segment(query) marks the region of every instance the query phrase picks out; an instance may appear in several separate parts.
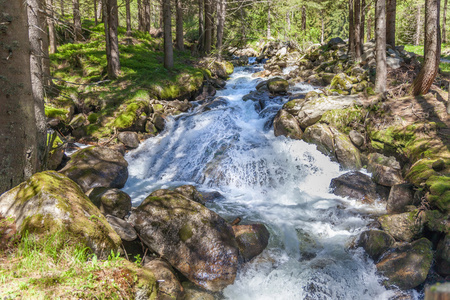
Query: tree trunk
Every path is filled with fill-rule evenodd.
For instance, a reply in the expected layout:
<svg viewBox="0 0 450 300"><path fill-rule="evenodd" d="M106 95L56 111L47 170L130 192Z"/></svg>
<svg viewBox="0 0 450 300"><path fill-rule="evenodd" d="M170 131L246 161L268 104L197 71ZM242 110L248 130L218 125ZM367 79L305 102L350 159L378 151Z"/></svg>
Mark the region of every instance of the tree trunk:
<svg viewBox="0 0 450 300"><path fill-rule="evenodd" d="M376 0L376 9L375 13L376 21L376 28L375 32L376 40L376 68L375 91L381 93L386 92L386 79L387 75L386 56L386 0Z"/></svg>
<svg viewBox="0 0 450 300"><path fill-rule="evenodd" d="M372 39L372 18L370 14L368 14L367 25L367 41L373 40Z"/></svg>
<svg viewBox="0 0 450 300"><path fill-rule="evenodd" d="M212 27L211 0L204 0L205 21L205 33L204 46L204 50L208 55L211 51L212 39Z"/></svg>
<svg viewBox="0 0 450 300"><path fill-rule="evenodd" d="M131 30L132 32L131 23L131 19L130 2L132 0L125 0L126 12L126 24L127 30L126 34L127 36L131 36Z"/></svg>
<svg viewBox="0 0 450 300"><path fill-rule="evenodd" d="M137 0L138 10L138 30L140 31L144 31L143 11L143 8L141 0Z"/></svg>
<svg viewBox="0 0 450 300"><path fill-rule="evenodd" d="M151 28L151 16L150 1L148 0L143 0L144 11L143 14L144 30L145 32L149 32Z"/></svg>
<svg viewBox="0 0 450 300"><path fill-rule="evenodd" d="M167 1L165 0L160 0L159 21L159 26L162 31L163 31L164 27L164 13L163 2Z"/></svg>
<svg viewBox="0 0 450 300"><path fill-rule="evenodd" d="M218 20L217 23L217 50L218 48L219 58L221 55L223 43L224 28L226 15L226 0L218 0L218 7L217 16Z"/></svg>
<svg viewBox="0 0 450 300"><path fill-rule="evenodd" d="M96 15L98 19L103 20L103 2L104 1L100 0L96 3L98 3L97 8Z"/></svg>
<svg viewBox="0 0 450 300"><path fill-rule="evenodd" d="M163 0L163 6L164 32L164 66L166 69L170 69L174 67L173 54L172 34L171 21L171 9L170 0Z"/></svg>
<svg viewBox="0 0 450 300"><path fill-rule="evenodd" d="M36 137L38 133L36 126L35 104L32 92L30 68L30 55L29 40L27 24L27 8L24 1L0 1L0 23L3 24L0 33L0 44L5 46L0 48L0 154L0 194L14 187L33 174L38 168L38 161L39 156ZM4 45L15 45L9 47Z"/></svg>
<svg viewBox="0 0 450 300"><path fill-rule="evenodd" d="M306 7L304 6L303 5L301 9L302 11L302 31L305 32L306 30Z"/></svg>
<svg viewBox="0 0 450 300"><path fill-rule="evenodd" d="M34 0L28 0L28 22L29 26L28 33L31 50L29 59L30 65L32 92L34 100L34 108L37 134L36 137L36 149L38 154L36 164L36 170L41 170L46 169L46 162L44 157L46 150L46 135L47 129L44 108L44 87L50 84L49 55L48 52L48 37L46 33L46 17L41 13L44 9L42 1Z"/></svg>
<svg viewBox="0 0 450 300"><path fill-rule="evenodd" d="M204 40L204 13L203 15L204 8L204 4L203 0L198 0L199 12L199 50L201 54L203 52Z"/></svg>
<svg viewBox="0 0 450 300"><path fill-rule="evenodd" d="M416 29L415 40L415 44L416 46L420 44L421 30L422 26L421 15L421 4L419 3L417 8L416 23Z"/></svg>
<svg viewBox="0 0 450 300"><path fill-rule="evenodd" d="M99 25L98 24L97 9L97 0L93 0L94 8L94 12L95 26Z"/></svg>
<svg viewBox="0 0 450 300"><path fill-rule="evenodd" d="M109 39L110 55L110 59L108 63L109 67L108 68L108 78L115 79L119 76L120 72L119 48L118 45L118 11L117 0L106 0L107 12L108 34Z"/></svg>
<svg viewBox="0 0 450 300"><path fill-rule="evenodd" d="M64 0L60 0L60 4L61 16L64 17L65 15L65 13Z"/></svg>
<svg viewBox="0 0 450 300"><path fill-rule="evenodd" d="M358 62L362 61L361 60L361 52L362 54L361 47L362 49L361 40L361 20L360 16L361 8L361 0L354 0L354 35L355 55L355 60Z"/></svg>
<svg viewBox="0 0 450 300"><path fill-rule="evenodd" d="M291 25L290 12L286 12L286 16L287 30L289 33L291 30Z"/></svg>
<svg viewBox="0 0 450 300"><path fill-rule="evenodd" d="M355 57L355 38L354 19L354 0L349 0L349 47L348 51L350 56L353 58Z"/></svg>
<svg viewBox="0 0 450 300"><path fill-rule="evenodd" d="M412 93L414 96L428 93L429 90L438 72L440 60L441 41L440 36L440 0L426 0L425 5L425 32L424 55L424 62L418 75L415 79L412 86Z"/></svg>
<svg viewBox="0 0 450 300"><path fill-rule="evenodd" d="M105 35L106 50L107 66L107 73L110 74L112 73L111 68L112 67L110 62L111 60L111 50L109 33L108 14L107 3L105 3L109 0L102 0L102 17L104 25Z"/></svg>
<svg viewBox="0 0 450 300"><path fill-rule="evenodd" d="M442 43L447 43L446 32L446 17L448 4L448 0L445 0L444 5L443 17L442 28Z"/></svg>
<svg viewBox="0 0 450 300"><path fill-rule="evenodd" d="M386 0L386 43L390 45L394 48L395 48L395 33L396 27L395 29L396 9L396 0Z"/></svg>
<svg viewBox="0 0 450 300"><path fill-rule="evenodd" d="M321 44L325 43L324 42L324 16L325 12L323 11L321 11Z"/></svg>
<svg viewBox="0 0 450 300"><path fill-rule="evenodd" d="M268 4L268 8L267 25L267 39L270 39L271 37L271 16L270 1Z"/></svg>
<svg viewBox="0 0 450 300"><path fill-rule="evenodd" d="M362 0L361 5L361 13L360 32L360 37L361 51L362 53L363 49L362 45L364 45L365 30L366 8L366 1L364 0Z"/></svg>
<svg viewBox="0 0 450 300"><path fill-rule="evenodd" d="M75 42L79 42L83 40L82 34L81 17L79 7L79 0L72 0L73 8L73 17L74 27L73 25L74 40Z"/></svg>
<svg viewBox="0 0 450 300"><path fill-rule="evenodd" d="M184 42L183 21L183 13L182 0L176 0L176 47L179 51L183 51L184 49Z"/></svg>
<svg viewBox="0 0 450 300"><path fill-rule="evenodd" d="M49 45L49 54L53 54L56 53L57 49L56 37L54 19L54 11L53 0L46 0L47 12L48 15L47 20L48 25Z"/></svg>

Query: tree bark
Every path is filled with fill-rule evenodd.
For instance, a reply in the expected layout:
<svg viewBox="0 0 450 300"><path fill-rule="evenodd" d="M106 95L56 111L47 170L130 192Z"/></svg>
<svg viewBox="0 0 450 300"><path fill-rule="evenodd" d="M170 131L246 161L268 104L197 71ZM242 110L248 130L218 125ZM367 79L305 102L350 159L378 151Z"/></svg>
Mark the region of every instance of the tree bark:
<svg viewBox="0 0 450 300"><path fill-rule="evenodd" d="M429 90L438 72L440 60L441 41L440 34L440 0L426 0L425 5L425 32L424 55L424 62L418 75L413 82L412 87L412 94L415 96L428 93Z"/></svg>
<svg viewBox="0 0 450 300"><path fill-rule="evenodd" d="M140 31L144 31L143 11L144 10L143 7L141 0L137 0L138 8L138 30Z"/></svg>
<svg viewBox="0 0 450 300"><path fill-rule="evenodd" d="M164 66L166 69L170 69L174 67L173 54L172 34L171 21L171 9L170 0L163 0L163 7L164 33Z"/></svg>
<svg viewBox="0 0 450 300"><path fill-rule="evenodd" d="M107 13L108 33L110 52L110 59L108 63L109 67L108 68L108 78L115 79L119 76L120 72L120 61L119 57L118 36L118 11L117 0L106 0Z"/></svg>
<svg viewBox="0 0 450 300"><path fill-rule="evenodd" d="M0 194L14 187L33 174L38 168L39 149L37 145L37 136L35 104L32 92L30 65L30 53L28 29L27 8L24 1L0 1L0 22L3 28L0 32L0 44L4 45L0 49L0 167Z"/></svg>
<svg viewBox="0 0 450 300"><path fill-rule="evenodd" d="M415 44L416 46L420 44L421 30L422 26L421 15L421 4L419 3L417 8L416 23L416 29L415 40Z"/></svg>
<svg viewBox="0 0 450 300"><path fill-rule="evenodd" d="M365 31L366 13L366 1L364 0L362 0L361 5L361 13L360 32L360 42L361 46L364 45ZM363 47L361 47L361 52L363 52Z"/></svg>
<svg viewBox="0 0 450 300"><path fill-rule="evenodd" d="M353 58L355 57L355 38L354 19L354 0L349 0L349 47L348 51L350 56Z"/></svg>
<svg viewBox="0 0 450 300"><path fill-rule="evenodd" d="M386 92L386 79L387 75L386 56L386 0L376 0L376 12L375 10L376 17L376 28L375 32L376 38L376 68L375 91L381 93Z"/></svg>
<svg viewBox="0 0 450 300"><path fill-rule="evenodd" d="M306 30L306 7L304 6L303 5L301 9L302 13L302 19L301 17L302 23L302 31L305 32Z"/></svg>
<svg viewBox="0 0 450 300"><path fill-rule="evenodd" d="M60 0L60 4L61 16L64 17L65 15L65 13L64 0Z"/></svg>
<svg viewBox="0 0 450 300"><path fill-rule="evenodd" d="M270 39L271 37L271 13L270 0L268 3L268 8L267 25L267 39Z"/></svg>
<svg viewBox="0 0 450 300"><path fill-rule="evenodd" d="M57 46L54 19L54 9L53 0L46 0L47 12L48 16L47 18L48 28L49 48L49 54L55 54L57 50Z"/></svg>
<svg viewBox="0 0 450 300"><path fill-rule="evenodd" d="M179 51L183 51L184 49L184 42L183 21L183 13L182 0L176 0L176 47Z"/></svg>
<svg viewBox="0 0 450 300"><path fill-rule="evenodd" d="M73 25L74 40L75 42L79 42L83 40L82 34L81 17L79 7L79 0L74 0L72 1L73 7L73 17L74 27Z"/></svg>
<svg viewBox="0 0 450 300"><path fill-rule="evenodd" d="M204 4L203 0L198 0L199 12L199 50L201 54L203 52L204 40L204 13L203 15L204 8Z"/></svg>
<svg viewBox="0 0 450 300"><path fill-rule="evenodd" d="M151 16L150 1L148 0L143 0L143 6L144 8L143 13L143 17L144 31L149 32L151 28Z"/></svg>
<svg viewBox="0 0 450 300"><path fill-rule="evenodd" d="M321 11L321 44L325 43L324 42L324 16L325 12L323 11Z"/></svg>
<svg viewBox="0 0 450 300"><path fill-rule="evenodd" d="M226 0L218 0L218 4L217 19L218 17L217 24L217 50L218 48L219 58L221 55L223 43L224 28L226 15Z"/></svg>
<svg viewBox="0 0 450 300"><path fill-rule="evenodd" d="M164 26L164 13L163 2L167 0L160 0L159 21L160 28L163 32Z"/></svg>
<svg viewBox="0 0 450 300"><path fill-rule="evenodd" d="M290 12L286 12L286 16L287 30L289 33L291 30L291 25Z"/></svg>
<svg viewBox="0 0 450 300"><path fill-rule="evenodd" d="M373 40L372 39L372 18L370 14L368 14L367 25L367 41Z"/></svg>
<svg viewBox="0 0 450 300"><path fill-rule="evenodd" d="M446 19L448 3L448 0L445 0L444 5L443 17L442 28L442 43L447 43L446 30Z"/></svg>
<svg viewBox="0 0 450 300"><path fill-rule="evenodd" d="M103 20L103 2L104 1L100 0L96 3L98 4L97 7L96 15L98 19Z"/></svg>
<svg viewBox="0 0 450 300"><path fill-rule="evenodd" d="M109 0L102 0L102 17L104 25L105 37L106 50L107 66L107 73L110 74L112 73L111 68L111 62L110 64L111 58L111 50L109 33L108 14L107 3L105 3Z"/></svg>
<svg viewBox="0 0 450 300"><path fill-rule="evenodd" d="M396 0L386 0L386 43L390 45L394 48L395 48L395 35L396 27L395 29L396 23Z"/></svg>
<svg viewBox="0 0 450 300"><path fill-rule="evenodd" d="M131 18L130 1L132 0L125 0L126 12L126 24L127 30L126 34L127 36L131 36L131 30L132 32L131 23Z"/></svg>
<svg viewBox="0 0 450 300"><path fill-rule="evenodd" d="M354 0L354 35L355 55L355 59L357 62L361 61L361 52L362 54L361 47L362 49L361 40L361 20L360 16L361 8L361 0Z"/></svg>
<svg viewBox="0 0 450 300"><path fill-rule="evenodd" d="M98 24L97 9L97 0L93 0L94 10L94 14L95 26L99 25Z"/></svg>
<svg viewBox="0 0 450 300"><path fill-rule="evenodd" d="M212 14L211 9L212 11L211 4L211 0L204 0L205 21L205 33L204 46L204 50L208 55L211 51L212 39Z"/></svg>

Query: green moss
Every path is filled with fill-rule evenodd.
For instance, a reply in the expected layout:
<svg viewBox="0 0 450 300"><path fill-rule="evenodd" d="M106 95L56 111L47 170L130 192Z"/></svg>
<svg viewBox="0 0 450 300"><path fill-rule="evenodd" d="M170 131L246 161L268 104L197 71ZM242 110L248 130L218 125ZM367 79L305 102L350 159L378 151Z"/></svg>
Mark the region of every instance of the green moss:
<svg viewBox="0 0 450 300"><path fill-rule="evenodd" d="M362 108L354 106L346 109L340 109L330 110L326 112L322 115L321 122L326 123L335 127L340 131L347 134L358 124L363 124L364 122L365 111Z"/></svg>
<svg viewBox="0 0 450 300"><path fill-rule="evenodd" d="M89 113L88 120L91 124L92 124L96 123L98 119L98 117L99 117L97 113L91 113L90 115Z"/></svg>
<svg viewBox="0 0 450 300"><path fill-rule="evenodd" d="M191 226L188 224L184 224L179 231L179 233L178 234L180 239L184 242L185 242L193 236L193 232Z"/></svg>
<svg viewBox="0 0 450 300"><path fill-rule="evenodd" d="M66 119L66 115L70 112L69 111L65 109L57 108L51 106L45 105L45 113L46 117L51 118L55 118Z"/></svg>
<svg viewBox="0 0 450 300"><path fill-rule="evenodd" d="M227 61L225 61L225 67L227 75L231 75L234 71L234 67L232 63Z"/></svg>

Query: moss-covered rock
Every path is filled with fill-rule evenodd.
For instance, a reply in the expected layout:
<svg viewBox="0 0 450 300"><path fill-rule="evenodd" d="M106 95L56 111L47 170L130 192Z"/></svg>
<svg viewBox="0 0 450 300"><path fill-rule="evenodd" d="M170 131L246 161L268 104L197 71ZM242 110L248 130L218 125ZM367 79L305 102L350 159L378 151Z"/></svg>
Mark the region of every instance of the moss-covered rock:
<svg viewBox="0 0 450 300"><path fill-rule="evenodd" d="M450 212L450 176L438 176L432 175L434 176L429 177L426 184L430 192L427 196L427 200L434 206L445 212Z"/></svg>
<svg viewBox="0 0 450 300"><path fill-rule="evenodd" d="M132 130L136 127L136 123L141 115L147 115L149 108L148 102L143 101L134 102L122 105L119 109L116 117L110 125L111 126L120 130Z"/></svg>
<svg viewBox="0 0 450 300"><path fill-rule="evenodd" d="M129 221L134 224L139 233L142 240L148 247L163 257L192 282L211 291L219 291L228 285L233 283L236 275L238 262L238 249L232 228L225 220L199 203L186 199L179 192L177 197L172 196L173 192L165 190L154 192L143 201L137 209L132 211Z"/></svg>
<svg viewBox="0 0 450 300"><path fill-rule="evenodd" d="M287 93L289 86L289 84L287 80L280 78L276 77L278 78L273 78L268 80L267 85L268 88L271 93L276 94L283 94Z"/></svg>
<svg viewBox="0 0 450 300"><path fill-rule="evenodd" d="M360 152L354 145L350 140L348 136L342 133L335 129L332 129L333 134L334 138L334 142L335 154L337 159L341 166L345 169L360 169L362 166Z"/></svg>
<svg viewBox="0 0 450 300"><path fill-rule="evenodd" d="M71 159L64 168L59 171L73 180L80 185L85 192L92 188L99 187L122 188L125 184L128 177L128 164L120 152L109 148L92 146L78 151L71 156Z"/></svg>
<svg viewBox="0 0 450 300"><path fill-rule="evenodd" d="M153 272L149 269L141 267L136 264L126 260L123 260L122 263L123 268L129 272L132 278L134 278L134 286L136 293L134 299L139 300L155 300L159 299L158 296L159 289L158 288L158 283Z"/></svg>
<svg viewBox="0 0 450 300"><path fill-rule="evenodd" d="M353 128L358 127L364 124L364 119L367 112L361 107L356 106L352 106L344 109L335 109L324 112L320 121L324 123L328 124L336 128L343 133L348 134Z"/></svg>
<svg viewBox="0 0 450 300"><path fill-rule="evenodd" d="M403 183L404 181L401 170L401 166L394 157L388 157L378 153L372 153L368 155L368 171L372 173L374 181L379 184L385 186L391 186Z"/></svg>
<svg viewBox="0 0 450 300"><path fill-rule="evenodd" d="M333 133L330 129L328 125L324 124L315 124L306 128L304 133L303 138L306 142L316 144L318 150L326 155L330 156L335 159L334 138Z"/></svg>
<svg viewBox="0 0 450 300"><path fill-rule="evenodd" d="M157 299L161 299L168 300L172 299L174 300L181 299L183 292L183 288L171 266L166 262L160 259L154 259L144 264L143 268L151 271L154 275L158 283L158 295Z"/></svg>
<svg viewBox="0 0 450 300"><path fill-rule="evenodd" d="M377 261L395 242L394 238L385 232L378 230L369 230L363 232L358 239L357 246L364 248L369 257L375 261Z"/></svg>
<svg viewBox="0 0 450 300"><path fill-rule="evenodd" d="M274 125L274 132L275 136L284 136L288 137L292 139L302 139L303 132L298 123L295 117L286 111L282 109L277 114L275 117L273 127Z"/></svg>
<svg viewBox="0 0 450 300"><path fill-rule="evenodd" d="M414 288L424 282L428 274L433 260L432 243L425 238L423 238L400 247L389 253L376 265L379 272L387 278L386 285L390 286L394 286L405 290Z"/></svg>
<svg viewBox="0 0 450 300"><path fill-rule="evenodd" d="M401 184L392 186L386 206L387 212L391 214L394 213L402 213L406 211L406 206L418 204L414 196L413 185L406 183L408 184Z"/></svg>
<svg viewBox="0 0 450 300"><path fill-rule="evenodd" d="M446 234L439 242L436 251L436 265L438 273L445 277L446 276L450 275L450 234Z"/></svg>
<svg viewBox="0 0 450 300"><path fill-rule="evenodd" d="M113 251L117 251L121 242L120 238L111 227L98 209L91 202L76 183L62 174L52 171L48 171L35 174L26 181L0 196L0 214L6 217L10 216L14 218L19 232L41 235L49 235L59 232L66 232L75 240L84 244L100 257L106 257Z"/></svg>
<svg viewBox="0 0 450 300"><path fill-rule="evenodd" d="M93 204L97 206L104 215L109 214L115 216L119 218L123 218L130 212L132 204L130 196L124 192L116 188L96 187L89 194L89 198Z"/></svg>
<svg viewBox="0 0 450 300"><path fill-rule="evenodd" d="M344 73L339 73L333 78L330 84L330 89L345 90L349 90L352 88L353 84L351 78Z"/></svg>
<svg viewBox="0 0 450 300"><path fill-rule="evenodd" d="M444 213L438 210L427 210L425 213L425 224L428 229L429 230L434 232L447 233L445 234L450 233L450 215L446 213Z"/></svg>
<svg viewBox="0 0 450 300"><path fill-rule="evenodd" d="M424 220L419 214L417 210L414 211L391 215L384 215L378 218L382 228L385 231L397 240L402 241L409 242L416 238L420 237L422 234L424 226Z"/></svg>

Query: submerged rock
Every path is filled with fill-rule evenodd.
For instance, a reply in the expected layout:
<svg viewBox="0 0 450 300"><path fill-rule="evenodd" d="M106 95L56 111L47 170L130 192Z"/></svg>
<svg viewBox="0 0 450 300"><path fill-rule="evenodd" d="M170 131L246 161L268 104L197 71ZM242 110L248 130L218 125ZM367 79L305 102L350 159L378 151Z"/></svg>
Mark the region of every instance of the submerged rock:
<svg viewBox="0 0 450 300"><path fill-rule="evenodd" d="M86 193L90 188L100 187L123 188L128 177L128 164L120 152L109 148L92 146L78 151L71 156L71 159L63 169L58 171L76 182Z"/></svg>
<svg viewBox="0 0 450 300"><path fill-rule="evenodd" d="M129 221L134 224L139 233L141 238L148 247L166 259L171 265L177 269L192 282L211 291L219 291L234 282L237 270L239 252L232 228L227 222L215 213L198 203L181 197L172 197L170 193L157 191L146 198L136 210L132 211Z"/></svg>
<svg viewBox="0 0 450 300"><path fill-rule="evenodd" d="M86 245L99 257L106 258L113 251L117 251L121 242L120 238L108 223L97 207L93 205L77 184L62 174L52 171L48 171L35 174L26 181L0 196L0 214L6 217L10 216L15 219L18 232L23 233L27 232L31 234L46 235L57 233L66 233L73 239Z"/></svg>
<svg viewBox="0 0 450 300"><path fill-rule="evenodd" d="M381 256L384 253L395 243L395 239L391 236L383 231L377 230L370 230L364 232L361 234L356 246L364 248L369 257L375 261L377 261Z"/></svg>
<svg viewBox="0 0 450 300"><path fill-rule="evenodd" d="M389 279L385 282L389 286L394 286L405 290L414 288L424 282L430 269L433 258L432 248L432 244L426 237L408 244L404 245L396 249L392 252L384 256L382 260L376 265L379 272Z"/></svg>
<svg viewBox="0 0 450 300"><path fill-rule="evenodd" d="M371 203L378 199L379 197L376 191L376 185L369 176L357 171L353 171L344 174L336 178L332 179L330 186L334 194L343 197L348 197L352 199L366 201Z"/></svg>
<svg viewBox="0 0 450 300"><path fill-rule="evenodd" d="M249 225L237 225L233 226L233 229L239 249L241 255L245 262L249 261L261 253L267 247L270 235L270 234L266 227L262 224L253 224Z"/></svg>

